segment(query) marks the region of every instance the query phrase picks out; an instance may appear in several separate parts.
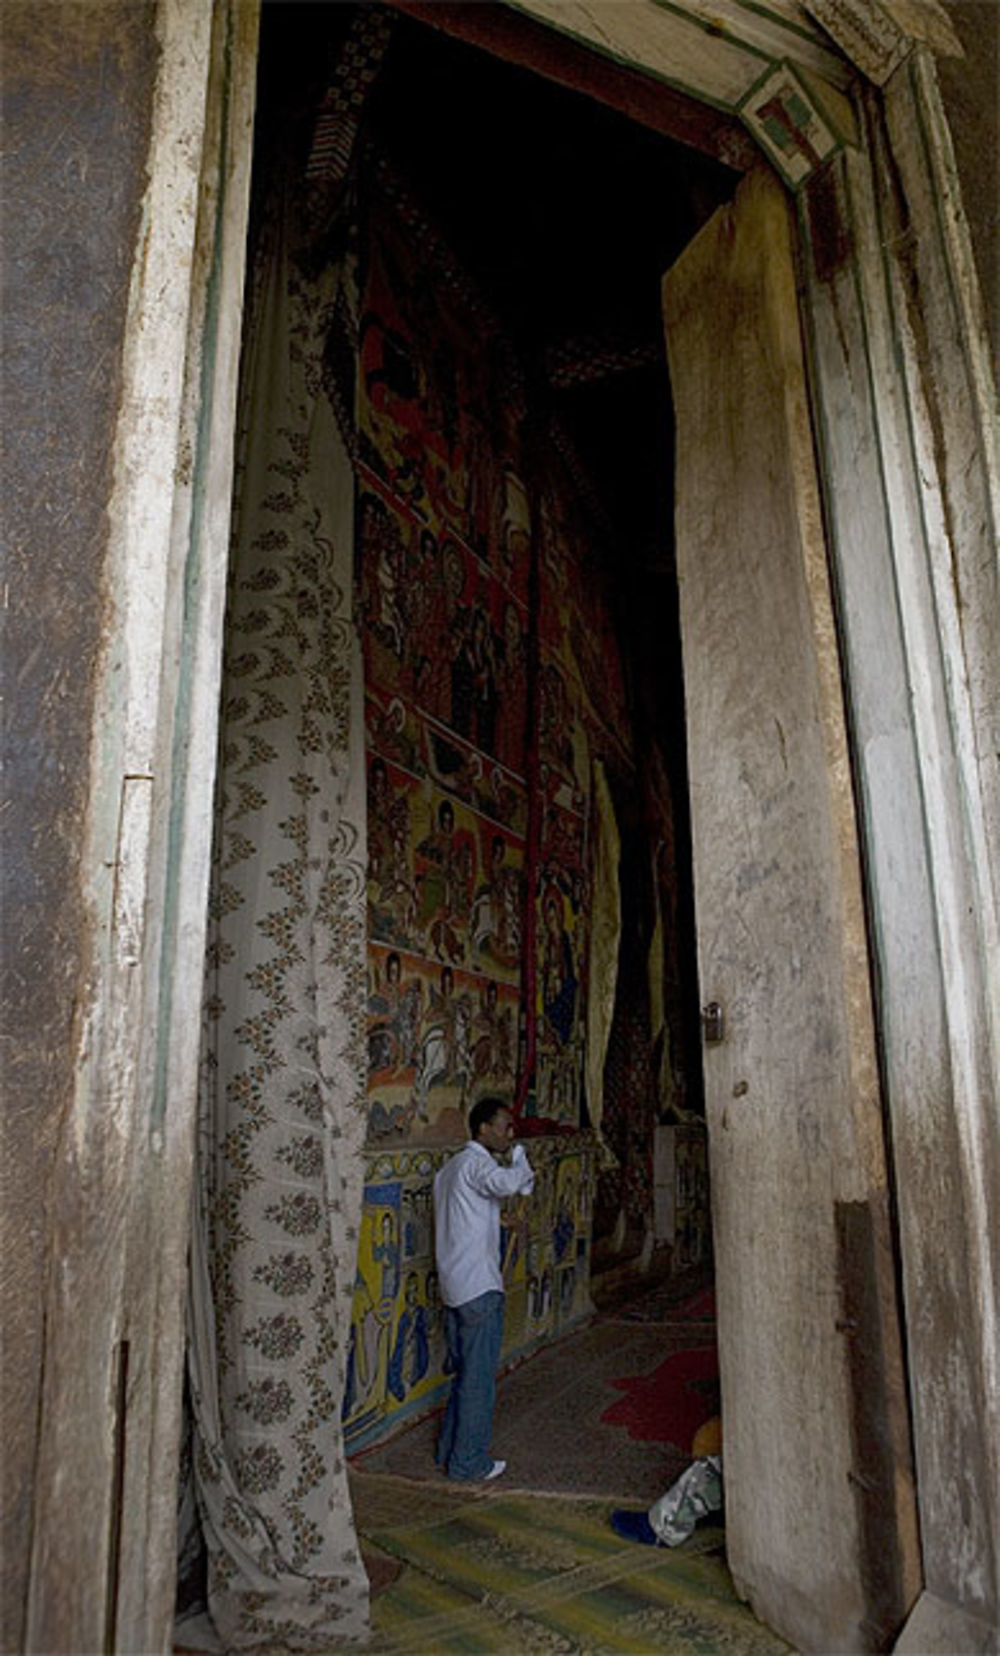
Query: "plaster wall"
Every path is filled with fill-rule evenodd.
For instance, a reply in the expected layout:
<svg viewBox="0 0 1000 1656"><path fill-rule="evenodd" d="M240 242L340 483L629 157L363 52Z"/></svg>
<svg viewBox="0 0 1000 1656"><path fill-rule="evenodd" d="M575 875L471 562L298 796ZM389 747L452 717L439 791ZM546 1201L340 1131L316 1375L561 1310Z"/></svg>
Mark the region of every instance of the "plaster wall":
<svg viewBox="0 0 1000 1656"><path fill-rule="evenodd" d="M121 388L121 360L132 259L140 213L157 51L153 8L113 3L37 6L16 0L4 8L5 98L9 158L4 201L4 323L5 333L3 494L12 551L4 583L5 675L18 712L8 730L4 865L4 1221L3 1367L4 1447L3 1649L20 1649L33 1509L32 1486L43 1357L42 1296L54 1143L72 1089L74 1030L88 991L85 968L88 921L80 875L79 835L86 803L95 668L108 608L105 581L113 430Z"/></svg>

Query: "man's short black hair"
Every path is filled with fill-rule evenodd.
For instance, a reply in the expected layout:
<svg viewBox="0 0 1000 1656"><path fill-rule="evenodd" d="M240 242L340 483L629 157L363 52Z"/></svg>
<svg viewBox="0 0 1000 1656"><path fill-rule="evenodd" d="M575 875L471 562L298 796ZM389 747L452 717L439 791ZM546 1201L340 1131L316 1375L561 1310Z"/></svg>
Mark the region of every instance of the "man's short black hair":
<svg viewBox="0 0 1000 1656"><path fill-rule="evenodd" d="M484 1125L491 1123L502 1110L510 1110L510 1104L501 1097L492 1095L480 1098L470 1111L468 1119L469 1134L472 1139L478 1139L480 1129Z"/></svg>

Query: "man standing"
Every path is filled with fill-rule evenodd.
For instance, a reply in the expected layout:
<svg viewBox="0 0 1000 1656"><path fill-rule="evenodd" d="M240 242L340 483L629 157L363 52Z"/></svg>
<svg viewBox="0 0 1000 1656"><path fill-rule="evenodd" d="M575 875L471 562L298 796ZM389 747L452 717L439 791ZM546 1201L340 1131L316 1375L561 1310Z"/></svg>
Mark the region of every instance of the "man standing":
<svg viewBox="0 0 1000 1656"><path fill-rule="evenodd" d="M437 1462L453 1480L490 1480L504 1472L507 1462L493 1459L490 1452L496 1373L503 1331L504 1293L500 1264L500 1207L505 1198L532 1192L534 1175L521 1144L514 1145L510 1167L498 1166L493 1155L505 1152L514 1140L513 1116L508 1106L498 1097L484 1097L472 1108L469 1118L469 1142L439 1170L434 1183L436 1251L440 1290L446 1309L446 1336L453 1383L437 1447Z"/></svg>

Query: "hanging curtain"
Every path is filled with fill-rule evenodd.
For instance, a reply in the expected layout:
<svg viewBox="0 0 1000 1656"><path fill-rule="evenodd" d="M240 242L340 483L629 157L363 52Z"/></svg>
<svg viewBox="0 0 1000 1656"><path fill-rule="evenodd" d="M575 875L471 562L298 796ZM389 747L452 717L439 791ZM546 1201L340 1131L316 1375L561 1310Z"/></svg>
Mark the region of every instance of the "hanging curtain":
<svg viewBox="0 0 1000 1656"><path fill-rule="evenodd" d="M369 1586L354 1532L340 1422L361 1203L365 1102L365 832L362 674L352 611L353 490L350 461L321 382L323 355L344 290L343 268L313 276L295 257L283 190L254 265L239 424L241 445L223 693L216 850L212 885L192 1267L190 1359L196 1489L208 1556L208 1603L226 1651L272 1642L306 1650L366 1636Z"/></svg>
<svg viewBox="0 0 1000 1656"><path fill-rule="evenodd" d="M592 807L592 890L587 987L586 1094L591 1123L597 1134L599 1165L615 1165L615 1158L601 1131L604 1089L604 1068L614 1011L621 926L621 907L619 877L620 843L612 799L603 764L595 760L593 768Z"/></svg>

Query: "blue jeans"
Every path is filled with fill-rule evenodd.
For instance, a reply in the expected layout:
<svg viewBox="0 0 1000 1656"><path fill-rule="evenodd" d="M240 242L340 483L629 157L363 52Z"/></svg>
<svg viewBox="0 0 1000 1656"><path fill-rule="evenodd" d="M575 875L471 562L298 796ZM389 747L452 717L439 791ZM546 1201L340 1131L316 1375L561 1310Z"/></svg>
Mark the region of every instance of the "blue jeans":
<svg viewBox="0 0 1000 1656"><path fill-rule="evenodd" d="M482 1480L493 1466L490 1445L496 1386L495 1378L502 1342L505 1295L498 1291L490 1291L458 1307L445 1309L445 1326L449 1365L453 1373L452 1386L438 1441L435 1459L453 1480Z"/></svg>

